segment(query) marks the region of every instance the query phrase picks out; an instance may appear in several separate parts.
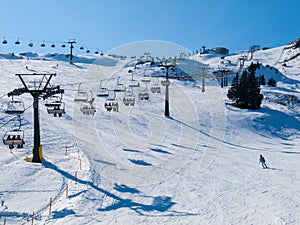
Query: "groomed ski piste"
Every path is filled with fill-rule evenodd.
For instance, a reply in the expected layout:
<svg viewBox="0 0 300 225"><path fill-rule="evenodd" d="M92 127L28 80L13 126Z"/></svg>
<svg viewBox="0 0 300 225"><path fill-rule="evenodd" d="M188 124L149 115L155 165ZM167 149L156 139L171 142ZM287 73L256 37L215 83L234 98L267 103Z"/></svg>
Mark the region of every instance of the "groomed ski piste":
<svg viewBox="0 0 300 225"><path fill-rule="evenodd" d="M287 61L284 68L281 63L299 50L282 47L254 52L253 60L264 64L260 72L265 74L266 81L272 76L277 82L277 87L261 86L264 99L260 110L239 109L230 105L226 95L229 87L221 88L216 78L205 79L205 92L201 87L201 80L194 81L170 79L170 117L164 117L165 86L162 85L164 70L146 65L138 65L132 78L141 85L128 90L132 76L127 72L134 67L136 61L109 56L76 56L72 65L58 55L16 54L0 53L1 137L20 122L17 118L4 112L10 100L6 94L22 85L15 73L57 73L51 82L65 90L63 97L66 113L61 118L49 115L43 101L39 104L40 112L41 140L44 160L42 164L25 162L26 157L31 156L33 143L33 119L32 98L28 93L14 98L24 101L26 111L21 115L25 142L24 148L10 151L6 145L0 144L0 225L5 220L7 224L100 224L287 224L300 224L300 196L298 192L300 184L300 125L299 121L300 77L300 66L298 57ZM234 70L238 69L238 58L245 53L237 53L226 57L225 63L217 54L196 55L178 62L178 67L193 67L196 62L207 64L214 70L222 66ZM95 98L93 103L96 110L95 115L84 115L81 110L83 102L73 100L80 91L86 93L89 99ZM109 97L97 97L101 79L101 87L111 89L118 85L127 87L127 92L111 92ZM118 101L118 112L109 112L103 107L108 98ZM125 95L135 97L135 106L125 106L122 101ZM266 159L269 169L263 169L258 161L261 153ZM138 94L147 91L150 95L148 100L138 100ZM149 90L155 86L161 87L161 93L153 93ZM287 101L291 95L297 98L298 102ZM245 67L251 63L246 60Z"/></svg>

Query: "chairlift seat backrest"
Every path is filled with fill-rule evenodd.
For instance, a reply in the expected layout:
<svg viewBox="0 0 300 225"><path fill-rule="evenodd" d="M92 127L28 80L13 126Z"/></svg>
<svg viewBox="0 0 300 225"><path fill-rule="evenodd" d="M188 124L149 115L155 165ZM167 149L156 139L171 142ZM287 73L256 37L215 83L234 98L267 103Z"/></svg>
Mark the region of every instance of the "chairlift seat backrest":
<svg viewBox="0 0 300 225"><path fill-rule="evenodd" d="M20 101L13 100L8 103L7 108L5 112L5 113L10 114L20 114L24 113L25 109L24 104L22 101Z"/></svg>
<svg viewBox="0 0 300 225"><path fill-rule="evenodd" d="M97 93L97 96L100 97L104 97L109 96L109 90L106 88L100 88Z"/></svg>
<svg viewBox="0 0 300 225"><path fill-rule="evenodd" d="M23 130L15 129L16 130L7 131L4 136L3 139L3 143L10 146L17 145L21 146L25 143L24 140L24 132Z"/></svg>
<svg viewBox="0 0 300 225"><path fill-rule="evenodd" d="M87 92L83 91L78 91L76 94L74 101L87 101L88 100L88 96Z"/></svg>

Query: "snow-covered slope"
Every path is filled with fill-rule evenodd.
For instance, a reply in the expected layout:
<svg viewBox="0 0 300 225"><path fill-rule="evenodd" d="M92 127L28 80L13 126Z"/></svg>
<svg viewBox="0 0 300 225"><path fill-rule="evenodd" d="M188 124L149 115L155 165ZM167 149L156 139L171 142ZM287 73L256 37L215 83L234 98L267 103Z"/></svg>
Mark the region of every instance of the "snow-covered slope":
<svg viewBox="0 0 300 225"><path fill-rule="evenodd" d="M143 73L150 74L156 70L140 66L133 78L140 82L140 87L132 88L136 99L135 107L125 106L122 101L123 97L131 93L117 92L116 99L119 103L119 112L107 112L104 107L105 98L96 96L100 81L102 86L113 89L119 76L119 82L127 86L132 83L129 72L133 61L104 56L93 57L81 56L76 57L74 65L69 64L62 55L39 56L34 54L11 56L1 52L0 67L1 87L0 96L1 136L19 122L12 116L4 113L8 100L6 93L22 85L14 73L57 73L53 80L53 84L58 84L66 91L63 97L67 114L60 118L55 118L48 114L42 100L40 104L41 140L43 146L44 162L40 164L27 163L24 159L30 154L33 144L32 97L25 94L17 98L23 100L27 109L22 116L22 128L25 133L26 148L9 150L6 146L0 144L0 223L5 220L7 224L29 224L34 217L34 224L300 224L300 197L296 194L300 184L299 166L300 130L299 102L286 100L285 96L293 96L299 100L299 63L296 58L288 61L286 67L281 66L289 51L285 46L254 53L253 60L277 68L279 73L288 79L280 79L276 88L263 87L262 92L266 95L261 109L256 111L237 109L225 104L227 88L221 89L216 80L206 79L205 93L201 91L200 82L171 80L170 91L170 118L164 117L164 108L165 86L160 85L163 78L152 78L150 82L142 82ZM194 60L207 64L212 68L218 68L221 64L232 70L239 70L238 58L242 55L233 55L225 58L231 61L224 65L219 56L203 56L193 56ZM73 101L79 88L95 98L96 112L94 116L83 115L80 109L82 103ZM161 86L161 93L150 93L149 100L137 100L138 94L154 86ZM260 153L264 155L270 168L263 171L258 163ZM50 213L50 197L52 200Z"/></svg>

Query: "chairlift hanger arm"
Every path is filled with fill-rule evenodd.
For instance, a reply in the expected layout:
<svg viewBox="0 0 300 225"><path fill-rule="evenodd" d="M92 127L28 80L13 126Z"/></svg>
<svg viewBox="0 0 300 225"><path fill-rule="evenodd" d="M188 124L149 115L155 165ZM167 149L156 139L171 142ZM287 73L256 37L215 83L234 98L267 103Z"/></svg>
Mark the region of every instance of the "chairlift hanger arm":
<svg viewBox="0 0 300 225"><path fill-rule="evenodd" d="M64 93L64 89L60 89L60 88L59 84L58 86L50 88L46 88L46 93L43 97L44 100L56 94L62 94Z"/></svg>
<svg viewBox="0 0 300 225"><path fill-rule="evenodd" d="M19 96L27 92L26 88L17 88L19 89L15 89L7 94L9 96L7 97L15 96Z"/></svg>

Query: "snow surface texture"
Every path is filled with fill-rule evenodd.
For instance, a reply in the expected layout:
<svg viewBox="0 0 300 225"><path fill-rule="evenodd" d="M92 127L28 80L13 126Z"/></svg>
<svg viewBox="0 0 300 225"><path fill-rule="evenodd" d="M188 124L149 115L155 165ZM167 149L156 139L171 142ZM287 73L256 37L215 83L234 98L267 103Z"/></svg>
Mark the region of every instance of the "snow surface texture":
<svg viewBox="0 0 300 225"><path fill-rule="evenodd" d="M54 84L59 84L65 91L63 98L67 113L59 119L48 114L42 100L40 104L41 141L43 146L44 162L40 164L32 164L23 160L30 155L33 144L32 97L26 94L17 98L23 100L27 109L22 116L22 128L25 132L25 148L9 150L7 146L1 145L0 168L0 223L6 219L6 224L30 224L34 217L34 224L226 224L300 224L300 197L298 193L300 184L299 165L300 152L299 95L299 59L295 58L287 62L288 66L282 68L282 62L293 53L291 49L281 47L253 53L253 61L259 60L264 66L262 70L268 70L267 65L278 68L279 73L269 71L266 80L272 76L278 83L277 88L261 87L265 97L261 109L254 111L238 109L225 104L227 88L221 89L216 79L206 79L205 93L200 90L201 82L171 80L170 91L170 118L164 117L164 106L165 86L160 85L163 78L152 78L150 83L142 82L143 74L160 74L159 69L141 65L135 70L134 79L140 81L140 86L132 89L136 98L135 107L125 106L121 100L127 93L117 93L115 97L119 104L119 112L107 112L104 107L106 98L96 96L101 79L102 86L111 89L119 82L127 86L132 82L128 71L133 63L129 60L104 56L79 56L74 59L75 65L69 64L65 58L59 54L42 56L33 53L11 56L5 53L0 53L1 99L1 137L8 130L17 125L18 121L12 116L4 113L6 106L10 99L6 97L7 92L22 85L14 73L57 73L53 80ZM208 65L212 69L217 69L222 65L237 72L239 54L225 57L231 62L225 65L218 55L198 55L178 63L179 67L184 68L194 60ZM83 115L80 109L82 102L73 102L78 91L85 91L90 98L95 97L96 112L94 116ZM270 168L263 171L258 162L260 153L264 155ZM138 100L137 94L146 90L150 91L150 100ZM151 93L150 88L156 85L161 87L161 93ZM52 202L50 213L50 197Z"/></svg>

